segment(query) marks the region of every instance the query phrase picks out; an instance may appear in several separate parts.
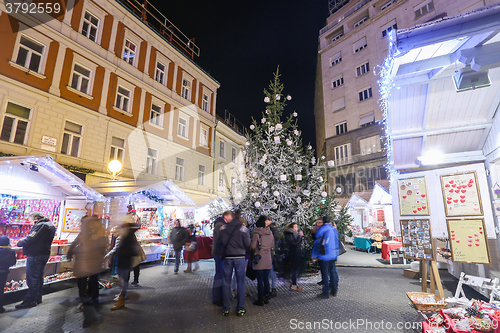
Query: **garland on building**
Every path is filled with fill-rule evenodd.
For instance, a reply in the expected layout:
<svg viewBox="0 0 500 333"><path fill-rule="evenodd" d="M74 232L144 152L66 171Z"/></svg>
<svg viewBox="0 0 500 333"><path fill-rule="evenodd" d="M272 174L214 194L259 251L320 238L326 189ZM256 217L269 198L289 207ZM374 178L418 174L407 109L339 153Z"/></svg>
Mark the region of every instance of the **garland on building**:
<svg viewBox="0 0 500 333"><path fill-rule="evenodd" d="M77 172L87 174L92 174L96 172L96 170L85 168L80 167L71 165L63 164L59 164L62 166L66 169L73 172Z"/></svg>
<svg viewBox="0 0 500 333"><path fill-rule="evenodd" d="M144 191L139 192L139 193L145 196L150 200L159 203L164 204L165 200L162 198L154 194L149 191L146 190Z"/></svg>

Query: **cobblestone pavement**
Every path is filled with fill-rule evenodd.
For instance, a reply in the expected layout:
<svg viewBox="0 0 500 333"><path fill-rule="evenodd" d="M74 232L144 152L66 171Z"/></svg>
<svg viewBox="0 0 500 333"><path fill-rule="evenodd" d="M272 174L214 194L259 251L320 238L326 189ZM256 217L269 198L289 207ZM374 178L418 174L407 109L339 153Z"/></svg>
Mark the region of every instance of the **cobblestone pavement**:
<svg viewBox="0 0 500 333"><path fill-rule="evenodd" d="M0 332L11 333L45 332L49 333L78 332L298 332L418 332L422 329L412 329L412 325L418 325L416 312L408 304L406 291L420 291L420 282L403 276L403 269L338 267L340 279L338 296L327 299L315 298L321 291L317 283L320 279L319 274L300 278L299 285L305 289L301 292L291 291L285 281L279 280L277 289L278 295L263 307L254 306L252 302L256 296L256 281L247 282L247 287L252 296L246 298L246 315L238 318L232 309L229 317L222 317L220 307L211 304L211 288L214 269L214 261L201 261L199 270L192 274L180 273L174 276L172 266L155 265L142 268L139 287L130 287L130 299L123 310L111 311L114 295L118 293L118 286L101 292L101 306L97 313L93 307L85 307L84 312L78 312L76 308L78 304L76 282L71 287L44 295L43 303L32 309L15 310L12 298L4 314L0 314ZM90 322L102 317L102 322L83 329L84 315ZM450 296L451 292L447 290L445 295Z"/></svg>

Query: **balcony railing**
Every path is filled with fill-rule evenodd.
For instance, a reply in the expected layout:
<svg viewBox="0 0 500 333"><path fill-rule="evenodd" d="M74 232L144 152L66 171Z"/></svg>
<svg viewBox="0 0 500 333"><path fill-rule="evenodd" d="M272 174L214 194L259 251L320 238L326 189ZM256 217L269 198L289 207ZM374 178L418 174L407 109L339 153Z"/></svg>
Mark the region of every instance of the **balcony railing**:
<svg viewBox="0 0 500 333"><path fill-rule="evenodd" d="M353 155L339 159L331 158L334 162L335 163L334 167L337 167L345 165L353 164L375 159L381 158L385 156L385 154L383 150L369 154L361 155L362 154Z"/></svg>
<svg viewBox="0 0 500 333"><path fill-rule="evenodd" d="M194 38L191 39L186 36L157 9L147 0L116 0L125 6L135 14L146 24L166 39L171 44L187 55L192 61L195 55L200 56L200 49L194 42Z"/></svg>
<svg viewBox="0 0 500 333"><path fill-rule="evenodd" d="M224 114L224 118L221 117L217 115L217 118L221 119L224 123L237 132L242 135L244 135L244 129L243 124L234 117L231 113L226 110L225 110Z"/></svg>

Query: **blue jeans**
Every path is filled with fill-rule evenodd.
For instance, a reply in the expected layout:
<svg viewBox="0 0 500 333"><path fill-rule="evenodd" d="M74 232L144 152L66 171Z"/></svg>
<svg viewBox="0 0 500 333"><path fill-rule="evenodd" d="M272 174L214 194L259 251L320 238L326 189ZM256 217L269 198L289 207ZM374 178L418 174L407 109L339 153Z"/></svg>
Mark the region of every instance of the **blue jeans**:
<svg viewBox="0 0 500 333"><path fill-rule="evenodd" d="M218 302L222 300L222 296L223 292L222 288L223 280L223 262L220 258L220 256L214 256L215 266L215 273L213 282L212 297L212 302Z"/></svg>
<svg viewBox="0 0 500 333"><path fill-rule="evenodd" d="M257 274L258 299L262 299L266 294L270 294L269 277L270 270L254 270Z"/></svg>
<svg viewBox="0 0 500 333"><path fill-rule="evenodd" d="M272 289L276 289L277 278L276 273L274 269L274 263L271 269L269 274L271 278L271 287Z"/></svg>
<svg viewBox="0 0 500 333"><path fill-rule="evenodd" d="M118 267L118 274L120 279L121 285L121 290L120 294L125 297L127 296L128 287L130 276L130 274L131 268L127 267L128 268L124 268Z"/></svg>
<svg viewBox="0 0 500 333"><path fill-rule="evenodd" d="M44 274L45 266L49 258L49 255L40 255L38 256L30 256L27 258L26 271L26 278L28 286L28 292L24 300L25 303L41 302L43 293Z"/></svg>
<svg viewBox="0 0 500 333"><path fill-rule="evenodd" d="M178 272L180 263L181 255L182 255L181 251L183 250L175 250L175 265L174 272Z"/></svg>
<svg viewBox="0 0 500 333"><path fill-rule="evenodd" d="M233 290L236 289L237 289L237 281L236 274L233 274L232 279L232 284ZM245 275L246 273L247 265L248 263L248 259L245 259Z"/></svg>
<svg viewBox="0 0 500 333"><path fill-rule="evenodd" d="M234 269L237 279L237 289L241 291L237 293L237 305L236 310L244 309L245 295L245 258L226 258L223 262L223 311L230 311L231 281L232 274Z"/></svg>
<svg viewBox="0 0 500 333"><path fill-rule="evenodd" d="M331 294L333 295L337 294L338 286L338 280L339 282L338 274L336 268L336 260L325 261L319 260L319 261L323 283L323 295L329 295L331 289Z"/></svg>

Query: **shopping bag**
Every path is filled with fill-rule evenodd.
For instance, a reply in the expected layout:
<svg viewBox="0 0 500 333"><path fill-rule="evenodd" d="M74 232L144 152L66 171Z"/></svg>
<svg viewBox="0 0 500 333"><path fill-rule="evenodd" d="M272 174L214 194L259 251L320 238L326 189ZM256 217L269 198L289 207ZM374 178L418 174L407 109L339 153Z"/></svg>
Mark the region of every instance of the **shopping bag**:
<svg viewBox="0 0 500 333"><path fill-rule="evenodd" d="M339 254L338 254L339 256L345 253L346 253L346 249L343 243L344 242L339 241Z"/></svg>
<svg viewBox="0 0 500 333"><path fill-rule="evenodd" d="M253 268L252 260L249 260L247 266L246 272L246 276L251 280L255 280L257 278L257 274L255 270Z"/></svg>

